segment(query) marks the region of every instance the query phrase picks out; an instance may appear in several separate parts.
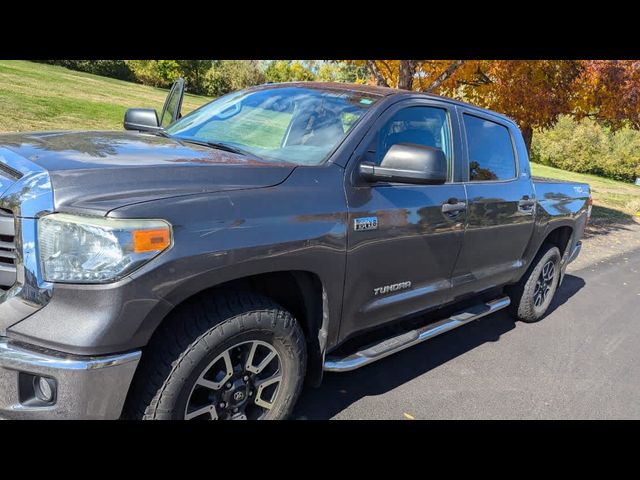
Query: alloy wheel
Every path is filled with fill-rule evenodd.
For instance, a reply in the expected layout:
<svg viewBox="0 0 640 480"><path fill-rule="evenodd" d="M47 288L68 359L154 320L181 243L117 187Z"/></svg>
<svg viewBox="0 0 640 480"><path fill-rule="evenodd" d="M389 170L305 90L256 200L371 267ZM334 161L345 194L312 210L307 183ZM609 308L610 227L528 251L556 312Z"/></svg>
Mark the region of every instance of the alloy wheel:
<svg viewBox="0 0 640 480"><path fill-rule="evenodd" d="M534 305L536 308L540 308L546 303L549 298L553 284L556 272L555 262L553 260L549 260L544 265L535 286L533 295L534 301Z"/></svg>
<svg viewBox="0 0 640 480"><path fill-rule="evenodd" d="M282 381L282 366L280 356L275 348L267 342L255 340L239 343L227 349L213 360L200 374L188 398L184 418L188 420L234 420L261 419L265 418L276 402Z"/></svg>

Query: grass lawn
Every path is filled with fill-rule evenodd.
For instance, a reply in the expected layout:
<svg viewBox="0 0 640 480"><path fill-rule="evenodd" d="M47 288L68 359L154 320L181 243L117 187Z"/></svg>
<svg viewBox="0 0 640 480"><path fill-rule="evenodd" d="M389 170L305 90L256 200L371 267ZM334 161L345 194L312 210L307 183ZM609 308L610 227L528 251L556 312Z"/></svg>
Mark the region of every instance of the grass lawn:
<svg viewBox="0 0 640 480"><path fill-rule="evenodd" d="M14 61L0 60L0 132L10 132L56 130L86 130L95 129L122 130L122 122L126 109L132 107L146 107L161 110L168 91L165 90L70 70L62 67L42 64L26 61ZM205 97L186 94L184 98L182 112L187 113L210 100Z"/></svg>
<svg viewBox="0 0 640 480"><path fill-rule="evenodd" d="M603 224L630 221L635 217L640 217L640 186L635 185L592 175L575 173L535 163L532 163L532 172L534 176L586 183L590 184L594 205L592 217L593 222Z"/></svg>

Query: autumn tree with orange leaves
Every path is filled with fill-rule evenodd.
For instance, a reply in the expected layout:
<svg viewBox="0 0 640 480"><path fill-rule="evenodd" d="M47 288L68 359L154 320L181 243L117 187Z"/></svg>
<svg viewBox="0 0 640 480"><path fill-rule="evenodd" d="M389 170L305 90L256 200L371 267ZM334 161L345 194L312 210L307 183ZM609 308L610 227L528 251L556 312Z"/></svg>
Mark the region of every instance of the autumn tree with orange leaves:
<svg viewBox="0 0 640 480"><path fill-rule="evenodd" d="M500 112L514 119L520 126L529 151L533 132L552 127L563 113L578 118L591 117L616 129L626 125L640 130L640 61L519 60L351 60L355 64L366 67L374 83L382 86L435 93L459 99Z"/></svg>

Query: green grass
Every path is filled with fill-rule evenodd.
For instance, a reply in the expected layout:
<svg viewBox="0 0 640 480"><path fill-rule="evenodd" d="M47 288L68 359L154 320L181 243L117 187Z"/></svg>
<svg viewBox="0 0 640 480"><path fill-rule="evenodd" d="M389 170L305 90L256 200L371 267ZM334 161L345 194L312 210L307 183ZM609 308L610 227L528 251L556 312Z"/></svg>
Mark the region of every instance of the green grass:
<svg viewBox="0 0 640 480"><path fill-rule="evenodd" d="M23 61L12 61L0 60L0 132L40 131L45 130L90 130L94 129L121 130L124 114L127 108L136 107L154 108L160 112L168 92L165 90L70 70L62 67ZM186 94L183 102L182 113L187 113L210 100L209 98Z"/></svg>
<svg viewBox="0 0 640 480"><path fill-rule="evenodd" d="M592 218L594 222L604 224L631 220L635 216L640 216L640 186L635 185L592 175L570 172L536 163L532 163L532 174L536 176L585 183L590 184L594 205Z"/></svg>

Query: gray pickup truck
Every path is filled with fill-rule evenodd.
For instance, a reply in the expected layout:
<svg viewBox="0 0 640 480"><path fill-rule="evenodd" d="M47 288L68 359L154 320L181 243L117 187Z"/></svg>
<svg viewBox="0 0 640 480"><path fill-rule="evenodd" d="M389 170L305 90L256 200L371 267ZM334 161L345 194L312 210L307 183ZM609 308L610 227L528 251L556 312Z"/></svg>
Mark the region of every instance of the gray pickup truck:
<svg viewBox="0 0 640 480"><path fill-rule="evenodd" d="M303 384L318 385L324 372L350 371L506 307L521 321L535 322L544 316L570 262L578 255L591 208L589 185L532 179L524 141L515 123L502 115L442 97L370 86L322 83L268 84L223 96L181 117L184 83L177 81L160 114L150 109L128 109L123 132L55 132L0 135L0 417L14 419L282 419L291 414Z"/></svg>

